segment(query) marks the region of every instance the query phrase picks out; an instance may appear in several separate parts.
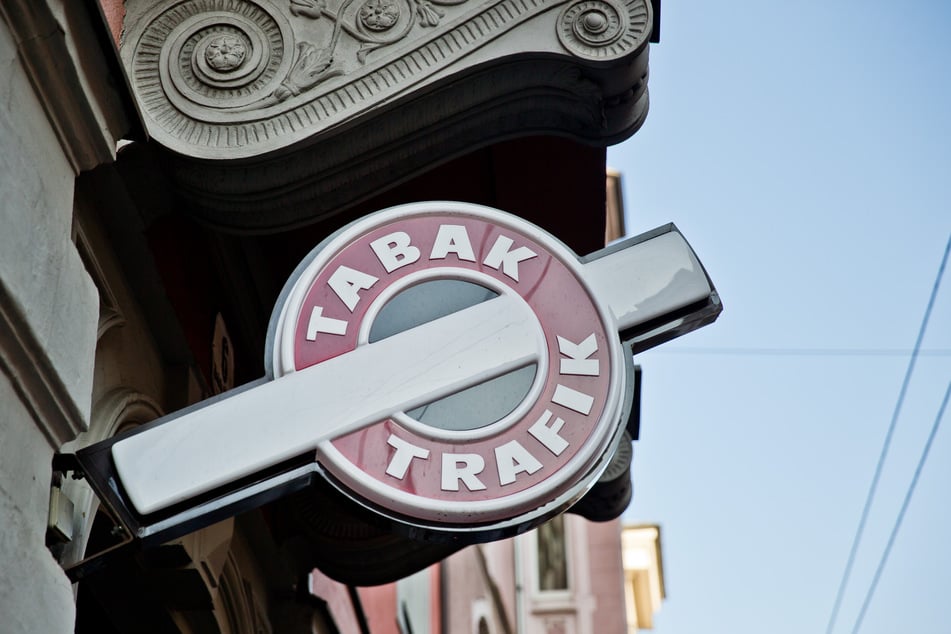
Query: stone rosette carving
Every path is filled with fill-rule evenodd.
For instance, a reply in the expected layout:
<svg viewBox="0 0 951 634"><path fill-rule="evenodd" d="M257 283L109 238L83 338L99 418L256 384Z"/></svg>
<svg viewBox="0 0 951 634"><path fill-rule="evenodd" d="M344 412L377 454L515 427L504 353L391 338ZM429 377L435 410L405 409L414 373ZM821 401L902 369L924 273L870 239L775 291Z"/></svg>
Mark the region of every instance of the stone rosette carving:
<svg viewBox="0 0 951 634"><path fill-rule="evenodd" d="M126 36L120 49L151 138L176 154L191 160L221 162L267 160L269 165L284 156L287 179L314 181L323 169L345 169L344 163L301 171L298 153L330 141L343 162L384 152L388 143L407 147L407 135L418 135L436 126L446 138L443 149L429 140L415 141L416 162L404 160L397 170L416 169L464 149L460 142L476 145L514 134L557 133L597 142L610 142L631 134L646 114L647 43L652 17L649 0L272 0L127 0ZM190 164L179 175L201 204L215 206L207 176ZM301 186L289 181L260 186L273 191ZM351 138L347 151L340 151L340 134ZM436 111L436 119L418 109L423 105ZM227 189L222 176L214 181Z"/></svg>
<svg viewBox="0 0 951 634"><path fill-rule="evenodd" d="M393 0L366 0L361 6L359 12L359 19L362 25L371 31L375 31L379 32L386 31L393 27L399 19L401 14L401 8L399 3Z"/></svg>
<svg viewBox="0 0 951 634"><path fill-rule="evenodd" d="M639 3L624 4L615 0L584 0L568 5L561 13L558 23L558 37L565 48L580 57L593 60L617 58L634 49L642 43L649 30L650 20L648 5Z"/></svg>

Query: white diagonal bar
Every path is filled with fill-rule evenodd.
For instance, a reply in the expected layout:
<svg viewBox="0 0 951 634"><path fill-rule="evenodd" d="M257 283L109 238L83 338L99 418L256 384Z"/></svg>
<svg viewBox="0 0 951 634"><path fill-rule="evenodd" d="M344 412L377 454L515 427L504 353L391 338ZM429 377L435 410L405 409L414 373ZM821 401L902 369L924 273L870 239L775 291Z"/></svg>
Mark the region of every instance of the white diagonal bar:
<svg viewBox="0 0 951 634"><path fill-rule="evenodd" d="M607 255L594 254L584 267L585 278L592 287L592 292L610 307L620 332L708 298L713 290L700 262L687 242L677 230L673 230L637 243L638 238L631 239L636 243L616 250L606 249Z"/></svg>
<svg viewBox="0 0 951 634"><path fill-rule="evenodd" d="M397 411L407 411L537 361L545 345L537 320L521 299L505 295L382 340L219 401L116 443L111 449L117 472L133 506L143 515L157 511L316 448L318 444L387 417Z"/></svg>

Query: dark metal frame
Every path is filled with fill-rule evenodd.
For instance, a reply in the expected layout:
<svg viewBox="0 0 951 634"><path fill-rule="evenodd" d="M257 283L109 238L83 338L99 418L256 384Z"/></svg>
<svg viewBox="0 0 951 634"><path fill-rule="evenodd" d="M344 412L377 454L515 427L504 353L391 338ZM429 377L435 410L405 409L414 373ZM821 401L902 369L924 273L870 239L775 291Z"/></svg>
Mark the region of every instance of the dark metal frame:
<svg viewBox="0 0 951 634"><path fill-rule="evenodd" d="M72 477L86 479L100 502L102 510L108 514L122 531L123 541L101 552L92 554L78 562L63 567L71 582L76 582L103 568L113 558L135 549L152 547L253 509L297 491L308 488L319 475L320 469L312 454L303 455L260 473L149 516L135 513L119 481L111 455L111 446L126 436L121 435L82 449L74 454L58 454L54 457L53 470L63 473L72 473ZM154 421L163 423L178 416L170 416Z"/></svg>

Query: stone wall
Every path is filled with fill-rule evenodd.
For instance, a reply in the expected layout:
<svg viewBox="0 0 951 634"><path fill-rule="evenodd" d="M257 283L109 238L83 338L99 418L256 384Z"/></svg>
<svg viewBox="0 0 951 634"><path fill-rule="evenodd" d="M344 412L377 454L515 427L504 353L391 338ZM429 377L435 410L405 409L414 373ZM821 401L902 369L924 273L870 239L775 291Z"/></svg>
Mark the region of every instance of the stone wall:
<svg viewBox="0 0 951 634"><path fill-rule="evenodd" d="M74 179L79 171L109 158L116 142L110 130L123 127L113 105L100 106L97 79L85 72L100 73L101 50L89 45L99 37L88 29L90 16L78 11L82 3L27 1L0 3L0 178L0 528L0 610L5 634L72 633L74 608L71 584L45 544L54 452L88 426L99 304L97 292L72 241Z"/></svg>

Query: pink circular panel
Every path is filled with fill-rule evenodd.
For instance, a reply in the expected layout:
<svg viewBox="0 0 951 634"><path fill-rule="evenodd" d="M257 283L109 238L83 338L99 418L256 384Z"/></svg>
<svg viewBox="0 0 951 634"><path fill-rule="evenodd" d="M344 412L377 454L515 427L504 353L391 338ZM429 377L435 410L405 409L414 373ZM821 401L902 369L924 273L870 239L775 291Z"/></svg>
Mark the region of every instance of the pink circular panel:
<svg viewBox="0 0 951 634"><path fill-rule="evenodd" d="M618 336L609 317L587 290L577 258L560 243L528 223L493 210L448 203L444 211L432 204L409 207L404 213L384 212L378 219L367 217L323 248L320 269L296 281L307 286L300 303L288 317L287 335L293 333L293 367L299 370L356 349L365 319L377 313L379 297L389 298L394 285L432 269L457 271L468 279L484 279L522 298L544 336L544 349L538 351L544 376L514 419L473 432L456 434L442 430L430 435L420 424L407 425L397 415L321 445L318 454L326 470L355 494L395 515L442 524L486 523L512 519L552 502L593 476L618 427L623 374ZM420 254L415 262L389 261L389 272L370 244L399 231ZM316 306L326 318L347 322L346 334L322 334L312 341L307 339L308 320ZM349 307L328 282L341 267L357 272L356 304ZM448 255L432 258L434 244L442 226L453 226L453 242ZM494 248L521 255L509 257L510 267L489 256ZM402 469L396 468L400 450L414 455Z"/></svg>

